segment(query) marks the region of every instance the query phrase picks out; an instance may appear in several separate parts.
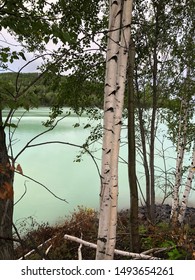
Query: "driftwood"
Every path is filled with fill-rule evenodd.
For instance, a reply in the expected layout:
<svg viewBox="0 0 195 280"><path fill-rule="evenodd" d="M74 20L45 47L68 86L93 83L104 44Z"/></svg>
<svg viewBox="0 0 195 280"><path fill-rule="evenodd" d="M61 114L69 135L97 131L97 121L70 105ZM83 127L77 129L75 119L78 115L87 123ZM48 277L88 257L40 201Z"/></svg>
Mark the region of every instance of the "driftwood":
<svg viewBox="0 0 195 280"><path fill-rule="evenodd" d="M115 249L114 252L114 254L125 256L127 256L138 259L156 260L157 260L161 259L159 258L144 254L145 253L136 253L128 252L120 250ZM84 245L85 246L95 249L97 248L97 245L93 243L85 241L81 239L74 236L68 235L67 234L63 237L67 240L73 241Z"/></svg>

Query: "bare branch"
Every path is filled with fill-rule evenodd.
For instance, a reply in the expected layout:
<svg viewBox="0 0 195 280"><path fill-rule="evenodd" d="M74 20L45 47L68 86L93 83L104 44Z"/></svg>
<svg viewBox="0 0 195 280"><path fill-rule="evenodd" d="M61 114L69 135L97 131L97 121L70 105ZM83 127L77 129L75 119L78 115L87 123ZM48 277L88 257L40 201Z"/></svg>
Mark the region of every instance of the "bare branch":
<svg viewBox="0 0 195 280"><path fill-rule="evenodd" d="M21 196L14 204L14 206L18 203L20 202L27 192L27 189L26 182L24 182L25 189L23 194Z"/></svg>
<svg viewBox="0 0 195 280"><path fill-rule="evenodd" d="M46 130L38 134L29 141L27 143L15 157L14 160L15 162L17 158L23 153L26 148L30 147L30 143L31 143L36 139L50 131L52 131L57 125L60 121L69 115L69 113L67 113L67 114L58 120L56 122L53 126L50 127Z"/></svg>
<svg viewBox="0 0 195 280"><path fill-rule="evenodd" d="M15 170L15 173L19 174L24 177L27 178L32 181L46 189L46 190L56 198L67 203L69 202L65 199L61 198L54 193L47 187L43 184L29 176L24 174L22 174L19 172Z"/></svg>
<svg viewBox="0 0 195 280"><path fill-rule="evenodd" d="M37 146L51 144L59 144L68 145L74 147L80 148L85 150L91 157L95 165L98 172L98 174L101 180L101 175L98 164L97 163L93 155L85 146L81 145L79 145L67 142L59 141L47 141L49 142L45 142L34 144L28 145L27 149L28 148L35 147Z"/></svg>

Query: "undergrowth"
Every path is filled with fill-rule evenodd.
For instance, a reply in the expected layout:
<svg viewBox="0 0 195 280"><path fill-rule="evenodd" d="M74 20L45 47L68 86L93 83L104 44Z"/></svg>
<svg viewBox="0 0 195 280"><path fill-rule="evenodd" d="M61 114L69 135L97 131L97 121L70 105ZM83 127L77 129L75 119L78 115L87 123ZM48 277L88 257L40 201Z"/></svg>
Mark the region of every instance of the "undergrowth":
<svg viewBox="0 0 195 280"><path fill-rule="evenodd" d="M75 242L63 239L65 234L75 236L89 242L97 243L98 219L98 214L93 209L82 207L78 207L78 209L73 212L71 216L65 218L64 222L55 226L51 226L48 224L37 225L37 223L33 223L34 227L32 226L29 232L24 234L21 239L19 244L17 243L15 247L15 259L23 258L29 251L33 250L32 253L25 257L25 259L30 259L73 260L78 260L78 250L79 244ZM140 221L139 234L140 234L141 252L149 250L153 248L159 248L153 254L153 256L164 259L174 260L181 259L195 259L195 228L191 228L187 225L179 230L175 235L167 223L162 222L158 224L154 225L149 224L145 221ZM129 238L129 211L123 210L118 213L117 240L115 248L126 251L130 251ZM85 260L90 260L95 259L95 250L86 246L82 246L82 258ZM131 259L129 258L115 255L115 259ZM45 242L47 242L42 246L38 246Z"/></svg>

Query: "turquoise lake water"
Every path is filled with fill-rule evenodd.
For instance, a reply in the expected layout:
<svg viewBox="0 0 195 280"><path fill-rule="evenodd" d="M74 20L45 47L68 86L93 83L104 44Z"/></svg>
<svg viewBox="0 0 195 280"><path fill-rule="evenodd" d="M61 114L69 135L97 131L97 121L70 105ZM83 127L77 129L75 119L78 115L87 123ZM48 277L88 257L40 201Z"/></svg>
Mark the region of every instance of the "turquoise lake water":
<svg viewBox="0 0 195 280"><path fill-rule="evenodd" d="M68 203L61 201L57 199L43 187L27 178L23 177L22 175L16 174L14 183L15 203L19 200L26 190L24 197L15 205L14 216L15 223L17 223L30 216L39 222L48 222L52 224L63 221L64 217L70 214L79 204L88 207L98 209L99 205L99 194L100 184L99 177L96 166L90 156L86 154L83 157L81 162L75 162L76 157L81 149L72 146L60 144L49 144L39 146L28 148L18 157L17 162L22 168L24 175L28 176L41 183L57 196L66 199ZM54 141L62 141L82 145L89 135L90 129L82 129L82 124L87 124L89 121L87 116L79 117L73 114L60 121L55 129L41 136L30 144ZM12 140L13 146L13 152L15 156L33 137L47 129L41 124L48 119L49 108L38 108L26 113L21 120ZM161 171L164 167L164 162L161 156L163 151L165 152L166 164L167 171L175 167L175 160L176 154L175 149L170 141L165 140L162 147L163 134L166 134L166 126L161 124L161 131L156 142L156 154L155 159L159 177L157 183L163 185L163 180L160 176ZM119 208L129 208L129 191L127 171L127 165L123 163L119 163ZM144 185L143 168L138 157L137 169L139 181L143 192ZM91 148L99 150L94 154L100 169L101 147L101 142ZM127 161L127 147L124 145L121 149L121 157ZM13 119L13 122L17 122L23 111L19 109ZM161 189L157 188L155 193L161 202L163 197ZM122 135L123 141L126 141L126 130L123 130ZM74 123L80 123L81 126L74 128ZM192 193L190 200L193 203L194 194ZM186 164L190 164L190 156L187 160ZM93 127L97 122L93 122L91 124ZM140 195L140 203L143 201ZM4 115L7 115L5 110Z"/></svg>

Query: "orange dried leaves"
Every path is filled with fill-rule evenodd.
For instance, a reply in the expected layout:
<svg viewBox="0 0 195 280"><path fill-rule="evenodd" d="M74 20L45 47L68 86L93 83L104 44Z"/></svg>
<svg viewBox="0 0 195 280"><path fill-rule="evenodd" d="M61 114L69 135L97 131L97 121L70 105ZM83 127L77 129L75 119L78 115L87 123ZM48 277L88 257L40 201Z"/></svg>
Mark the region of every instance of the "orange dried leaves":
<svg viewBox="0 0 195 280"><path fill-rule="evenodd" d="M23 171L20 164L18 164L16 168L17 171L22 175L23 175Z"/></svg>
<svg viewBox="0 0 195 280"><path fill-rule="evenodd" d="M10 183L6 182L5 182L1 188L0 186L0 199L4 200L7 199L11 199L12 201L13 197L13 187Z"/></svg>

